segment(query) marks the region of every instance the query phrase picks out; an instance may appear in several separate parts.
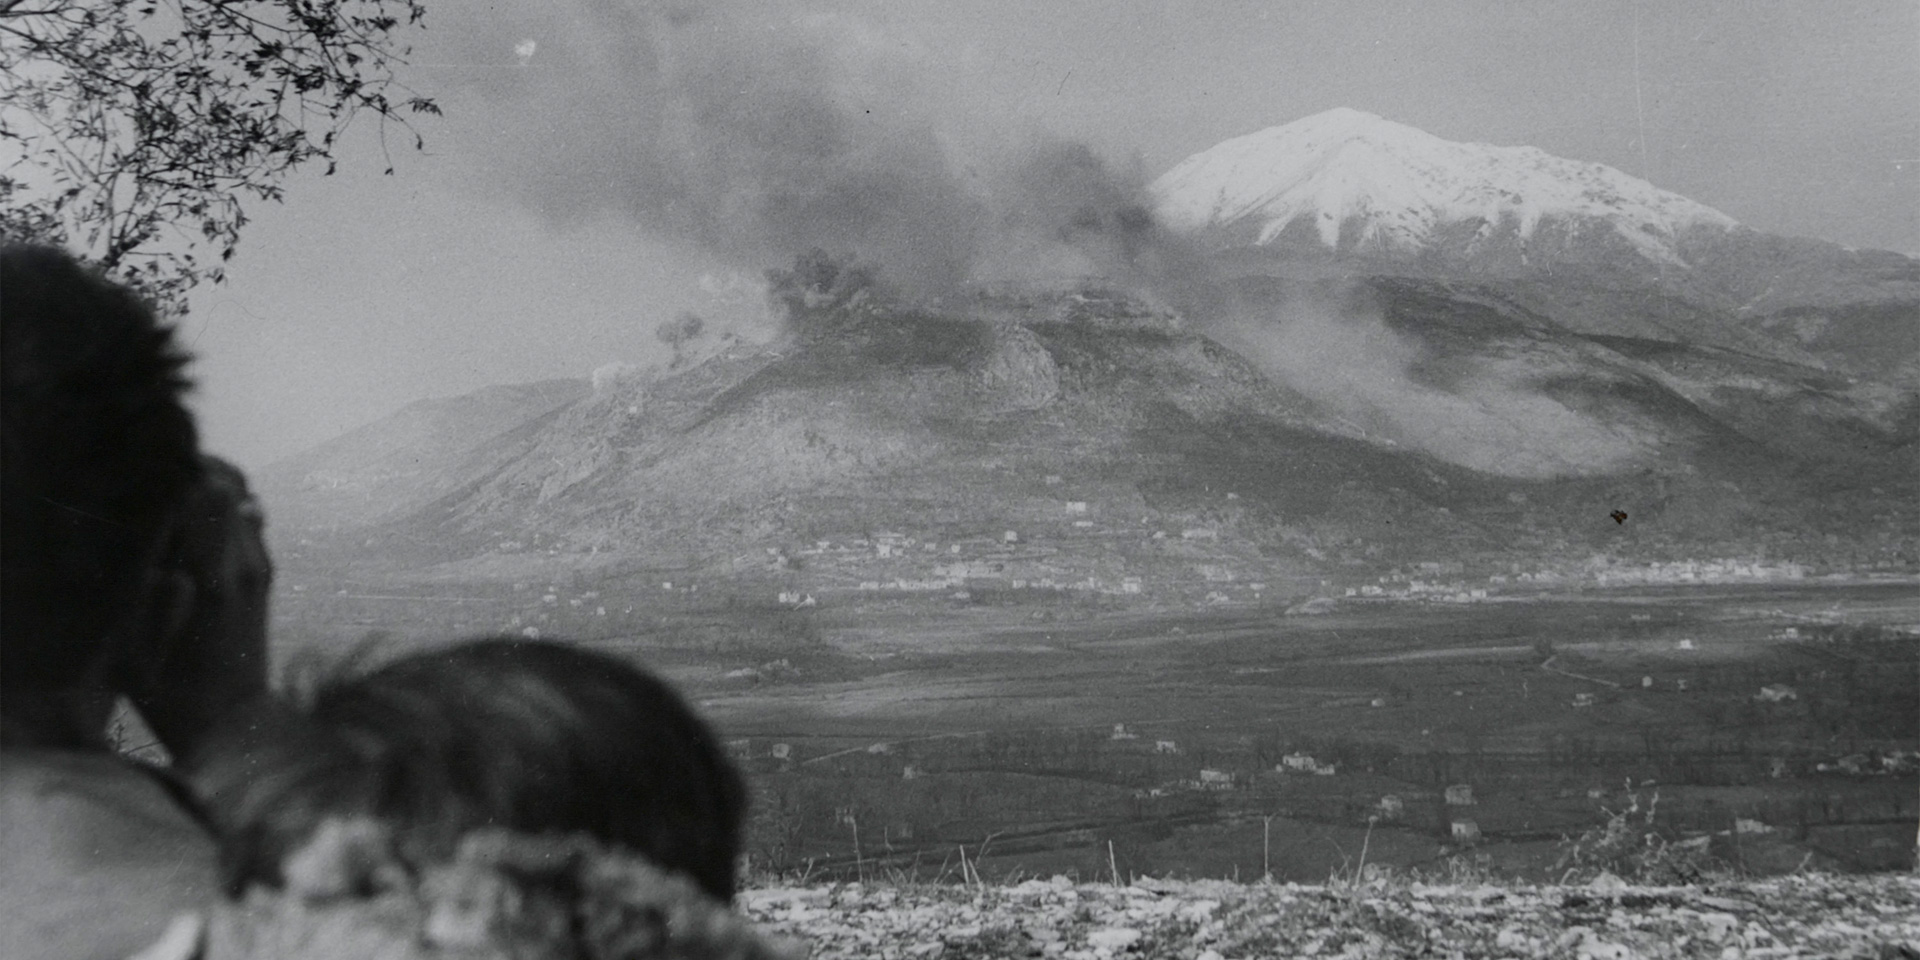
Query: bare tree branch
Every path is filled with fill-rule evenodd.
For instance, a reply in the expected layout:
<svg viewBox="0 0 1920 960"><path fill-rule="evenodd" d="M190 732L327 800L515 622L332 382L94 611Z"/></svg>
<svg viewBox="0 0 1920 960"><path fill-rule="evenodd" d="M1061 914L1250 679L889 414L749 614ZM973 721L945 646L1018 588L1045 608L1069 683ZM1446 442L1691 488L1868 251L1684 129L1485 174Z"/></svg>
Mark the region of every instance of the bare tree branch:
<svg viewBox="0 0 1920 960"><path fill-rule="evenodd" d="M0 0L0 140L18 154L0 173L0 237L68 244L174 313L184 312L187 291L200 282L217 282L247 220L244 202L281 199L284 176L309 161L323 160L331 173L337 139L361 113L376 116L382 136L391 123L412 132L417 150L425 145L410 116L440 113L435 103L399 83L393 71L410 51L399 38L424 18L424 0L101 0L89 3ZM200 256L208 247L219 253L211 264Z"/></svg>

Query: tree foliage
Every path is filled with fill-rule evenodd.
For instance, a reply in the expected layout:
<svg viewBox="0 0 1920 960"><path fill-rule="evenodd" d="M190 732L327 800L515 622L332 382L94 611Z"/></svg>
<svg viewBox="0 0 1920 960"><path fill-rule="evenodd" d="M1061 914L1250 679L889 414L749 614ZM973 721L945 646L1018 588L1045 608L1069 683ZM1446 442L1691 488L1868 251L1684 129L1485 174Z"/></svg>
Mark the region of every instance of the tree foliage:
<svg viewBox="0 0 1920 960"><path fill-rule="evenodd" d="M656 328L656 335L663 342L677 350L685 344L701 336L704 330L704 319L692 312L682 312L672 319L663 322Z"/></svg>
<svg viewBox="0 0 1920 960"><path fill-rule="evenodd" d="M674 358L673 362L676 366L682 360L682 351L686 345L701 336L705 328L705 321L697 314L689 311L680 313L672 319L664 321L656 328L656 336L673 350Z"/></svg>
<svg viewBox="0 0 1920 960"><path fill-rule="evenodd" d="M242 201L281 199L283 177L308 161L324 160L331 174L336 141L357 116L371 113L384 133L396 125L423 145L408 118L440 112L434 102L400 87L392 70L410 52L398 37L424 17L423 0L0 0L0 235L72 248L171 312L184 312L186 293L200 281L219 281L247 220Z"/></svg>

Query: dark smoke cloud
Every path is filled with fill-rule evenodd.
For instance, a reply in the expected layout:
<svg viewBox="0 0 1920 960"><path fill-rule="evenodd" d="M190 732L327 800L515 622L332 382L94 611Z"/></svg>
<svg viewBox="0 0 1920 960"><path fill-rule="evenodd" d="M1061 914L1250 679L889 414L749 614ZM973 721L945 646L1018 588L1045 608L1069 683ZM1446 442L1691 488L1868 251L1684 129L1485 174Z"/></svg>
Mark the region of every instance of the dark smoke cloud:
<svg viewBox="0 0 1920 960"><path fill-rule="evenodd" d="M474 55L509 62L518 43L521 63L474 80L493 112L508 117L499 141L489 146L514 193L555 219L576 219L616 212L654 234L686 241L748 271L783 265L816 246L878 265L882 281L910 296L938 297L980 280L1091 274L1160 286L1191 267L1152 218L1141 171L1118 171L1084 145L998 127L942 103L931 57L909 51L860 21L832 16L796 19L721 5L672 8L585 2L551 12L523 11L461 38Z"/></svg>
<svg viewBox="0 0 1920 960"><path fill-rule="evenodd" d="M1155 216L1146 173L1139 163L1117 167L1084 143L1032 134L1007 151L988 179L995 218L988 245L975 265L974 280L1046 286L1090 278L1204 321L1224 314L1227 303L1224 291L1198 249L1160 224Z"/></svg>

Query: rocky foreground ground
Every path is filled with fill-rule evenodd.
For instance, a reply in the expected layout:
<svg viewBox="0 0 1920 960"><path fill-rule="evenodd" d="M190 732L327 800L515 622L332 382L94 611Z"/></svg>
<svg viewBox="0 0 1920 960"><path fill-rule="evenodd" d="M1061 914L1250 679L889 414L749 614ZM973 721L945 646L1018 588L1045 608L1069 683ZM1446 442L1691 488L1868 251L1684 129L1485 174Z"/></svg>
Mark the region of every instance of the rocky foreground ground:
<svg viewBox="0 0 1920 960"><path fill-rule="evenodd" d="M1606 873L1582 884L1430 883L1399 877L1323 885L1139 879L1127 884L1076 883L1062 877L996 884L844 883L828 885L750 884L731 909L705 896L687 880L581 837L526 837L493 830L468 835L450 861L408 869L384 826L365 821L329 822L309 845L286 860L284 890L251 889L242 900L183 916L136 960L762 960L1025 958L1068 960L1237 960L1298 957L1569 958L1576 960L1767 957L1920 958L1920 873L1847 876L1812 874L1670 886L1632 884Z"/></svg>
<svg viewBox="0 0 1920 960"><path fill-rule="evenodd" d="M1448 885L1386 881L1354 885L1303 886L1294 884L1138 880L1129 885L1073 883L1063 878L968 886L865 884L759 888L743 893L740 907L767 932L807 942L811 958L1017 958L1199 960L1294 957L1577 958L1581 960L1762 957L1920 958L1920 875L1796 876L1681 887L1634 886L1609 876L1578 886Z"/></svg>

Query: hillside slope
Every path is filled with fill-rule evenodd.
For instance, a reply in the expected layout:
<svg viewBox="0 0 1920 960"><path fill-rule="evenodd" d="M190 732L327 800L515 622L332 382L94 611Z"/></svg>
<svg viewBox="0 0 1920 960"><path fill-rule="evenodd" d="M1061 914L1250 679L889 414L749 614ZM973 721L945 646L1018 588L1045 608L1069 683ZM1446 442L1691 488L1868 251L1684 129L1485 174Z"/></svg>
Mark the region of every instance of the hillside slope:
<svg viewBox="0 0 1920 960"><path fill-rule="evenodd" d="M1912 561L1920 429L1920 259L1753 232L1716 211L1620 172L1527 148L1454 143L1359 111L1337 110L1225 142L1180 164L1152 186L1168 276L994 286L933 305L892 302L869 269L810 252L770 291L789 313L785 338L769 348L735 347L688 369L508 388L421 405L279 466L262 483L279 522L296 531L338 531L361 558L403 552L411 564L509 557L498 569L590 558L745 572L800 588L945 590L962 584L1138 593L1155 584L1213 600L1323 589L1335 579L1365 580L1438 555L1493 571L1583 563L1597 554L1649 561L1707 556L1798 559L1837 569ZM1162 295L1191 307L1187 317L1157 305Z"/></svg>
<svg viewBox="0 0 1920 960"><path fill-rule="evenodd" d="M441 472L385 480L387 502L418 505L387 515L372 541L442 560L488 556L644 558L649 563L761 572L800 587L936 589L969 582L1127 592L1158 584L1199 596L1302 592L1318 581L1441 554L1494 566L1607 551L1650 557L1767 553L1835 531L1855 536L1846 553L1878 557L1911 519L1887 492L1912 427L1876 395L1857 395L1820 370L1693 348L1581 337L1483 287L1390 277L1313 292L1261 278L1240 295L1276 305L1267 320L1203 333L1125 296L1098 290L981 298L962 313L934 314L872 303L816 318L822 332L765 350L724 355L670 377L617 380L442 461Z"/></svg>
<svg viewBox="0 0 1920 960"><path fill-rule="evenodd" d="M394 517L444 494L457 479L459 465L492 439L584 396L590 389L584 380L554 380L492 387L459 396L418 401L387 417L270 465L255 478L255 484L272 510L275 526L302 530L352 528Z"/></svg>

